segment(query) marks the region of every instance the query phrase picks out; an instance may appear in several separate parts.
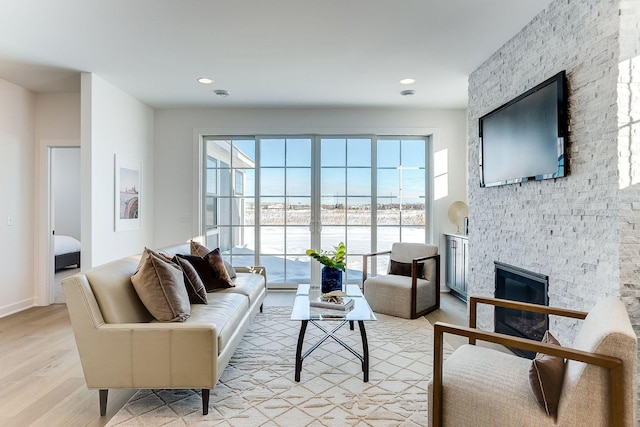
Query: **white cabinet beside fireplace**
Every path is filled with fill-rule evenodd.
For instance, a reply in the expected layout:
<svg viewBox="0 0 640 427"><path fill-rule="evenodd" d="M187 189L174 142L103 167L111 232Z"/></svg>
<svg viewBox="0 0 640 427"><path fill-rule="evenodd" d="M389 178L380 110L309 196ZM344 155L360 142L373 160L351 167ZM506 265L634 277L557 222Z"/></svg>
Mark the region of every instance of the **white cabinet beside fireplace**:
<svg viewBox="0 0 640 427"><path fill-rule="evenodd" d="M445 233L446 243L446 284L449 288L452 294L466 302L467 298L467 292L468 280L467 276L468 266L468 237L464 235Z"/></svg>

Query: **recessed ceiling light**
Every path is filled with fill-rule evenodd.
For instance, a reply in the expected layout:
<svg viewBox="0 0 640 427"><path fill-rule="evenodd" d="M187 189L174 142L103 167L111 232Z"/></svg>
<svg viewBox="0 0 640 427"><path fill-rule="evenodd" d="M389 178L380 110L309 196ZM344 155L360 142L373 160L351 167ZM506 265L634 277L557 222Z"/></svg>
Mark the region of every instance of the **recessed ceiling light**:
<svg viewBox="0 0 640 427"><path fill-rule="evenodd" d="M409 97L414 95L415 93L415 91L413 90L404 90L400 92L401 95L405 97Z"/></svg>
<svg viewBox="0 0 640 427"><path fill-rule="evenodd" d="M214 90L214 92L217 96L222 97L227 97L229 96L229 92L226 90Z"/></svg>
<svg viewBox="0 0 640 427"><path fill-rule="evenodd" d="M404 85L407 85L415 83L415 79L411 78L405 78L401 80L398 82Z"/></svg>
<svg viewBox="0 0 640 427"><path fill-rule="evenodd" d="M212 79L204 77L200 77L202 78L198 78L197 81L202 84L212 84L214 81Z"/></svg>

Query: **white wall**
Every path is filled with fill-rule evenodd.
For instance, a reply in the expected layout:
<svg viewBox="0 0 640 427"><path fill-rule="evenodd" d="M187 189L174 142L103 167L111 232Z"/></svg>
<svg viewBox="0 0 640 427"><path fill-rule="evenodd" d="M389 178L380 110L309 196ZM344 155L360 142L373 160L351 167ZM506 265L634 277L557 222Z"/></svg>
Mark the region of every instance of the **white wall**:
<svg viewBox="0 0 640 427"><path fill-rule="evenodd" d="M81 240L80 213L81 208L80 199L80 148L63 148L59 147L52 150L51 168L51 184L54 207L54 222L53 227L57 235L66 235Z"/></svg>
<svg viewBox="0 0 640 427"><path fill-rule="evenodd" d="M4 80L0 80L0 256L2 271L0 278L0 317L32 306L34 302L34 286L33 247L35 238L34 229L34 202L33 191L35 183L35 141L34 137L35 121L35 95L28 91ZM8 225L8 216L12 217L13 225Z"/></svg>
<svg viewBox="0 0 640 427"><path fill-rule="evenodd" d="M194 148L199 134L225 135L294 134L308 133L325 134L433 135L434 151L448 149L449 195L433 203L434 219L434 236L443 253L445 247L442 232L456 230L447 218L447 209L454 200L466 201L467 173L466 110L368 109L173 109L169 110L157 110L155 114L155 233L156 243L159 247L183 241L198 234L196 205L197 181L194 177Z"/></svg>
<svg viewBox="0 0 640 427"><path fill-rule="evenodd" d="M83 73L81 79L81 118L82 178L81 196L83 200L82 207L82 268L89 268L124 256L139 253L147 246L153 246L154 215L153 211L154 185L153 179L154 169L153 137L154 113L151 108L94 74ZM116 154L142 162L143 174L140 214L142 224L140 229L115 233L115 216L114 163Z"/></svg>

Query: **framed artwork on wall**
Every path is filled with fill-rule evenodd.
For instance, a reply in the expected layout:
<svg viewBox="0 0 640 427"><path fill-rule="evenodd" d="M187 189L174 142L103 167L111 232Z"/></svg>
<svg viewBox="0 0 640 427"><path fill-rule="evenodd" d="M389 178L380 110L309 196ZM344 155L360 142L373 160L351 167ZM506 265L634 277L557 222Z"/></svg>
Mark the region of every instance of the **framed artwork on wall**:
<svg viewBox="0 0 640 427"><path fill-rule="evenodd" d="M141 218L140 213L142 194L142 162L138 161L116 154L115 159L115 232L133 230L141 228Z"/></svg>

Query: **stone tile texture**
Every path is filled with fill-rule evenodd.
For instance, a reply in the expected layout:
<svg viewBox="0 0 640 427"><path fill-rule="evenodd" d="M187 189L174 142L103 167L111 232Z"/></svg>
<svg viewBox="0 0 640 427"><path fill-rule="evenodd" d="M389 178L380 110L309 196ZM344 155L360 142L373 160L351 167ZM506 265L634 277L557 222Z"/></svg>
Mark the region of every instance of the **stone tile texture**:
<svg viewBox="0 0 640 427"><path fill-rule="evenodd" d="M494 295L494 261L500 261L549 276L549 297L551 305L587 311L601 298L609 296L621 297L626 303L635 329L640 330L640 0L556 0L471 74L469 81L469 213L470 223L469 295ZM566 70L569 102L568 174L566 178L488 188L479 188L478 118L562 70ZM550 329L562 344L570 345L579 325L574 321L551 317ZM479 326L493 330L493 311L486 308L480 311Z"/></svg>

